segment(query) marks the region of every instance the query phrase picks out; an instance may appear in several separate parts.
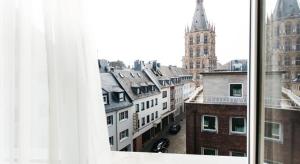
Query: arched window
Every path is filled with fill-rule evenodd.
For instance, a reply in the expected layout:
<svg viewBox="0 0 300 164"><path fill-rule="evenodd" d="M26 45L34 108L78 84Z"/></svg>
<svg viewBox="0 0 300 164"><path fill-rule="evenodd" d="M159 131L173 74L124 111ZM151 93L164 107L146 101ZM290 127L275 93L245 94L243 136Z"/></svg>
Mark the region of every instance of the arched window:
<svg viewBox="0 0 300 164"><path fill-rule="evenodd" d="M197 48L196 52L196 56L199 57L200 57L200 48Z"/></svg>
<svg viewBox="0 0 300 164"><path fill-rule="evenodd" d="M300 51L300 38L298 38L296 42L296 51Z"/></svg>
<svg viewBox="0 0 300 164"><path fill-rule="evenodd" d="M290 23L289 23L285 25L285 31L286 35L290 35L292 31L292 27Z"/></svg>
<svg viewBox="0 0 300 164"><path fill-rule="evenodd" d="M285 51L291 51L291 42L288 38L285 42Z"/></svg>
<svg viewBox="0 0 300 164"><path fill-rule="evenodd" d="M193 57L193 49L191 47L189 50L190 57Z"/></svg>
<svg viewBox="0 0 300 164"><path fill-rule="evenodd" d="M200 35L197 35L196 40L197 44L200 44Z"/></svg>
<svg viewBox="0 0 300 164"><path fill-rule="evenodd" d="M193 39L192 35L189 39L189 44L192 45L193 45Z"/></svg>

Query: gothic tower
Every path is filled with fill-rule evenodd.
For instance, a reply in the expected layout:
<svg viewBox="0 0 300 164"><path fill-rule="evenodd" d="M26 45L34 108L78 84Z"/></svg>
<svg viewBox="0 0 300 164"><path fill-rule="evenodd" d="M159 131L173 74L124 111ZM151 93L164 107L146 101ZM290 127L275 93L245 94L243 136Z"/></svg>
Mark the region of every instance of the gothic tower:
<svg viewBox="0 0 300 164"><path fill-rule="evenodd" d="M267 71L284 71L283 80L282 78L284 87L290 89L293 82L297 77L300 73L300 11L299 6L297 0L278 0L276 4L275 8L272 14L268 17L267 26L267 50L266 55L267 53Z"/></svg>
<svg viewBox="0 0 300 164"><path fill-rule="evenodd" d="M185 55L183 58L183 68L186 68L189 72L189 73L193 74L193 78L199 86L201 78L199 73L204 72L210 72L216 69L217 63L217 59L215 53L215 27L208 23L203 3L203 0L197 0L196 8L193 19L192 26L186 28L185 33Z"/></svg>

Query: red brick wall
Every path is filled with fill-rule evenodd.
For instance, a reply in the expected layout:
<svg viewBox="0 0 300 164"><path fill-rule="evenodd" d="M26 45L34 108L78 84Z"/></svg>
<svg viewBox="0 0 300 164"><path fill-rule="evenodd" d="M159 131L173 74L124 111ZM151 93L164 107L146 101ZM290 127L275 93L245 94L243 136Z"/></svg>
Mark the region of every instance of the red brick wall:
<svg viewBox="0 0 300 164"><path fill-rule="evenodd" d="M229 130L230 118L231 117L239 116L243 117L247 117L247 109L246 105L225 105L205 104L201 104L185 103L186 115L186 128L187 132L186 137L186 144L187 142L186 148L188 154L201 154L201 147L213 148L218 149L218 155L223 155L228 156L230 151L235 151L242 152L246 153L247 145L246 140L247 142L247 136L245 135L230 134ZM213 115L218 117L218 133L205 132L201 132L201 123L202 115Z"/></svg>

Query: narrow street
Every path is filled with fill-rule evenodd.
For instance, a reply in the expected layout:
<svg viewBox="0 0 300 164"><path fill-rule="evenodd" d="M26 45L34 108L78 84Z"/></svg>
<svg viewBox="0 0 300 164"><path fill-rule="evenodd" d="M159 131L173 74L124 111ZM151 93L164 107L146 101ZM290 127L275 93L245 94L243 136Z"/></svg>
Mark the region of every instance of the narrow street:
<svg viewBox="0 0 300 164"><path fill-rule="evenodd" d="M180 121L181 129L176 135L174 135L168 134L167 137L170 141L170 145L168 149L168 153L187 154L186 153L186 121L184 118L183 121Z"/></svg>

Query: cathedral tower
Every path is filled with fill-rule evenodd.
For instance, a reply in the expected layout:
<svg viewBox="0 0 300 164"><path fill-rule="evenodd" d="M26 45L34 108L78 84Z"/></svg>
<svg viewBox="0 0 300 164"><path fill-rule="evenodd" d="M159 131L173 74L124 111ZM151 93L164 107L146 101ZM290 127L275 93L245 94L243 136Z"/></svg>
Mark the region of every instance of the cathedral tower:
<svg viewBox="0 0 300 164"><path fill-rule="evenodd" d="M217 63L217 59L215 53L215 27L208 23L203 3L203 0L197 0L196 8L193 19L192 26L186 28L185 33L185 55L183 58L183 68L186 68L189 72L189 73L193 74L193 77L196 81L199 86L201 78L199 73L204 72L210 72L216 69Z"/></svg>

